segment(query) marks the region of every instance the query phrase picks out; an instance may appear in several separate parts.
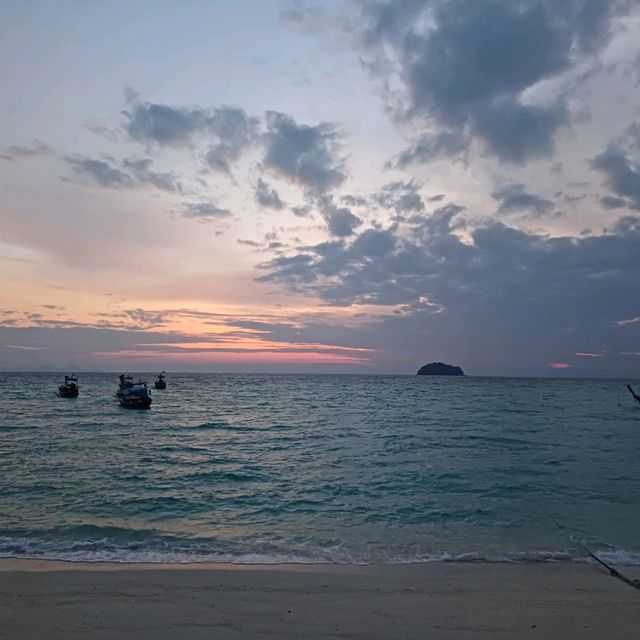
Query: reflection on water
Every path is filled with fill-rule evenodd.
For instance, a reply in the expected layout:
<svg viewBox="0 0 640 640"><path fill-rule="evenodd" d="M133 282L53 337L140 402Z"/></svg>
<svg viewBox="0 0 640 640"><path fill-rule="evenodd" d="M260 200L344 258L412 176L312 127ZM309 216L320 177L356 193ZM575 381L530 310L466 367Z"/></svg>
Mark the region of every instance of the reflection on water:
<svg viewBox="0 0 640 640"><path fill-rule="evenodd" d="M640 517L640 412L620 381L305 375L168 375L168 389L154 392L151 411L131 411L119 407L114 398L115 374L83 374L79 399L56 398L59 374L0 375L0 554L84 559L159 560L398 562L436 558L569 558L584 555L574 540L585 541L620 561L636 562L640 544L635 528Z"/></svg>

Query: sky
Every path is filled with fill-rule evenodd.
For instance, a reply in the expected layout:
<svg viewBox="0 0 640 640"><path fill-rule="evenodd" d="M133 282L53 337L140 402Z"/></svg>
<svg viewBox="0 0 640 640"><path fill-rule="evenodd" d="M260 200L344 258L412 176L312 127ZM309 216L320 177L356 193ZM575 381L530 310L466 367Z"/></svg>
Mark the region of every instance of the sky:
<svg viewBox="0 0 640 640"><path fill-rule="evenodd" d="M132 1L0 1L0 370L223 371L414 374L425 362L442 361L461 366L467 374L529 376L638 376L640 371L640 3L636 0L352 0Z"/></svg>

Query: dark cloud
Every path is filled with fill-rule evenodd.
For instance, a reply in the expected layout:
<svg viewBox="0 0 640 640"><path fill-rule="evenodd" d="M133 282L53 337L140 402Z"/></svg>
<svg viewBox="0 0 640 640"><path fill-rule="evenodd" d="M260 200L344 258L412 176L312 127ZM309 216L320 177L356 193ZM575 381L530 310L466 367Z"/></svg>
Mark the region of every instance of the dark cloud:
<svg viewBox="0 0 640 640"><path fill-rule="evenodd" d="M357 254L367 257L381 257L391 252L395 246L397 239L391 230L368 229L359 235L354 241L352 245L352 250Z"/></svg>
<svg viewBox="0 0 640 640"><path fill-rule="evenodd" d="M230 174L232 163L236 161L245 150L257 143L259 123L257 119L249 116L240 108L225 106L210 109L199 107L179 107L140 101L137 94L129 92L129 109L123 112L127 120L125 129L130 138L146 145L157 145L161 147L186 147L198 142L210 145L204 159L210 169Z"/></svg>
<svg viewBox="0 0 640 640"><path fill-rule="evenodd" d="M139 184L155 186L157 188L164 191L182 193L182 186L173 172L160 172L152 171L151 167L154 162L150 159L146 158L144 159L125 159L123 162L123 167L131 172L132 176L137 180Z"/></svg>
<svg viewBox="0 0 640 640"><path fill-rule="evenodd" d="M84 177L101 186L109 188L130 188L135 185L135 181L132 176L114 167L108 161L86 157L77 156L73 157L66 157L65 160L78 176Z"/></svg>
<svg viewBox="0 0 640 640"><path fill-rule="evenodd" d="M206 110L199 108L172 107L166 105L143 102L135 102L129 110L123 112L128 121L124 129L132 139L145 144L157 144L161 146L179 147L188 145L196 132L204 130L208 125L208 114Z"/></svg>
<svg viewBox="0 0 640 640"><path fill-rule="evenodd" d="M530 364L557 354L605 350L630 350L638 337L636 324L618 325L621 320L637 317L640 287L640 218L628 216L602 235L583 237L551 237L527 233L494 221L469 232L464 239L456 233L457 209L444 207L432 216L419 218L407 229L366 230L349 240L308 247L298 255L279 256L261 266L261 280L278 283L291 290L315 296L332 305L375 304L393 306L398 312L396 319L387 319L367 333L368 345L386 349L444 348L450 354L476 359L480 366L513 368L513 357Z"/></svg>
<svg viewBox="0 0 640 640"><path fill-rule="evenodd" d="M611 209L624 208L628 206L627 200L618 197L612 196L604 196L600 198L601 205L606 209Z"/></svg>
<svg viewBox="0 0 640 640"><path fill-rule="evenodd" d="M340 197L340 201L348 206L355 207L353 206L362 207L367 206L369 202L367 198L361 196L357 196L349 194L347 194Z"/></svg>
<svg viewBox="0 0 640 640"><path fill-rule="evenodd" d="M403 151L393 160L387 163L387 167L395 167L404 169L413 164L424 164L437 159L448 158L456 156L463 153L466 149L469 142L461 132L457 131L442 131L436 134L421 134L413 143L413 144Z"/></svg>
<svg viewBox="0 0 640 640"><path fill-rule="evenodd" d="M206 163L213 169L226 173L230 173L232 163L239 159L242 153L257 142L259 124L257 119L249 116L241 109L225 106L213 110L209 118L208 128L217 140L209 149L206 155Z"/></svg>
<svg viewBox="0 0 640 640"><path fill-rule="evenodd" d="M459 153L470 138L478 138L489 152L505 162L523 163L532 158L548 155L552 151L555 132L569 121L568 109L561 97L550 103L530 103L524 93L542 81L562 74L587 55L597 53L608 42L612 17L625 11L627 2L599 0L569 0L562 2L539 0L389 0L364 3L365 30L362 37L370 68L391 86L398 82L405 91L399 114L405 118L426 119L445 129L443 133L421 137L395 161L402 165Z"/></svg>
<svg viewBox="0 0 640 640"><path fill-rule="evenodd" d="M349 209L345 207L336 206L331 196L324 196L319 199L318 207L327 224L328 230L332 236L345 237L352 235L354 231L363 221Z"/></svg>
<svg viewBox="0 0 640 640"><path fill-rule="evenodd" d="M266 148L262 166L274 175L285 179L300 186L310 195L319 195L339 186L345 181L346 175L343 162L339 155L338 142L340 135L333 125L326 123L312 126L296 123L294 119L283 113L269 111L266 115L267 130L264 140Z"/></svg>
<svg viewBox="0 0 640 640"><path fill-rule="evenodd" d="M87 179L91 182L107 188L130 188L150 186L169 192L182 193L182 186L173 172L156 172L151 169L153 163L152 159L125 159L122 163L122 169L116 167L114 159L97 159L84 156L69 156L64 159L77 176Z"/></svg>
<svg viewBox="0 0 640 640"><path fill-rule="evenodd" d="M488 313L487 300L500 299L501 312L508 306L510 317L520 313L515 302L509 304L509 296L517 291L517 302L523 304L522 315L544 299L553 298L556 306L575 320L599 296L610 302L617 294L621 299L625 272L640 275L636 251L640 249L640 219L632 218L613 227L607 235L582 238L551 238L528 233L494 222L471 232L472 242L464 241L454 232L455 208L442 208L433 216L415 224L409 237L390 230L365 230L349 243L337 242L318 245L298 255L279 258L261 267L268 272L262 279L305 288L332 304L354 304L362 301L363 296L376 304L421 306L420 300L427 298L447 309L472 311L479 302ZM627 301L618 300L613 306L616 311L600 309L594 312L621 318L633 315L638 303L627 297ZM535 314L546 313L547 308L543 303ZM373 238L373 246L381 246L380 251L371 252ZM633 281L640 282L634 274Z"/></svg>
<svg viewBox="0 0 640 640"><path fill-rule="evenodd" d="M127 120L125 130L130 138L147 146L174 147L187 147L206 146L205 164L210 169L230 175L232 166L244 152L253 147L260 146L264 149L262 167L276 177L285 179L303 188L307 196L314 197L340 186L346 178L344 162L340 155L339 143L342 133L331 123L323 123L313 126L298 123L289 115L269 110L265 115L266 132L261 133L259 120L236 107L224 106L213 108L174 106L144 102L135 93L128 93L129 109L123 112Z"/></svg>
<svg viewBox="0 0 640 640"><path fill-rule="evenodd" d="M210 202L197 202L195 203L184 203L183 214L182 212L183 217L205 221L221 220L232 216L232 213L228 209L222 208Z"/></svg>
<svg viewBox="0 0 640 640"><path fill-rule="evenodd" d="M605 151L594 157L591 163L592 168L604 174L606 178L606 185L613 193L602 198L601 203L607 208L616 208L625 207L640 210L640 157L638 140L633 136L637 129L632 125L621 139L612 142Z"/></svg>
<svg viewBox="0 0 640 640"><path fill-rule="evenodd" d="M384 185L382 189L372 195L371 200L378 205L387 209L393 210L399 214L412 212L413 213L423 212L425 208L424 202L419 192L421 185L414 181L402 182L404 181L397 181Z"/></svg>
<svg viewBox="0 0 640 640"><path fill-rule="evenodd" d="M524 213L528 213L536 217L547 215L553 211L553 202L528 192L523 184L518 184L512 183L504 186L491 194L493 198L499 202L498 214Z"/></svg>
<svg viewBox="0 0 640 640"><path fill-rule="evenodd" d="M48 145L38 140L34 140L29 145L15 145L5 148L0 154L0 158L10 161L12 161L29 158L36 156L47 155L51 155L55 154L54 149Z"/></svg>
<svg viewBox="0 0 640 640"><path fill-rule="evenodd" d="M276 190L264 181L259 178L254 189L254 196L257 202L261 207L270 208L277 210L283 209L286 205L280 198Z"/></svg>
<svg viewBox="0 0 640 640"><path fill-rule="evenodd" d="M310 215L312 208L306 205L304 206L295 206L291 207L291 211L293 212L295 216L300 217L307 217Z"/></svg>
<svg viewBox="0 0 640 640"><path fill-rule="evenodd" d="M350 210L343 207L324 211L326 221L331 235L342 237L351 235L356 227L360 224L360 217L353 215Z"/></svg>
<svg viewBox="0 0 640 640"><path fill-rule="evenodd" d="M491 105L476 112L473 126L477 135L485 140L493 152L500 160L523 165L527 160L551 155L553 148L553 137L557 129L570 121L566 106L561 102L557 102L550 106L525 105L510 97L495 99Z"/></svg>

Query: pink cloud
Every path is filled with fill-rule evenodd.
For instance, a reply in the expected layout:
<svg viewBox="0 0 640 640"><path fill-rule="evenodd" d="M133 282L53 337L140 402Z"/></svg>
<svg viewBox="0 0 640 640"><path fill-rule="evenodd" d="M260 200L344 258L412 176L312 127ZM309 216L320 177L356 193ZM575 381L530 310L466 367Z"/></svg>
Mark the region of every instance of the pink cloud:
<svg viewBox="0 0 640 640"><path fill-rule="evenodd" d="M168 362L195 363L218 363L251 362L260 363L264 362L283 363L363 364L369 364L369 359L362 357L328 353L306 352L288 352L258 351L244 352L240 351L180 353L162 351L121 350L110 352L93 352L91 355L103 361L120 358L142 358L151 362L156 361L160 363Z"/></svg>
<svg viewBox="0 0 640 640"><path fill-rule="evenodd" d="M557 362L552 362L554 363L549 363L549 366L553 369L567 369L571 367L571 365L567 363Z"/></svg>

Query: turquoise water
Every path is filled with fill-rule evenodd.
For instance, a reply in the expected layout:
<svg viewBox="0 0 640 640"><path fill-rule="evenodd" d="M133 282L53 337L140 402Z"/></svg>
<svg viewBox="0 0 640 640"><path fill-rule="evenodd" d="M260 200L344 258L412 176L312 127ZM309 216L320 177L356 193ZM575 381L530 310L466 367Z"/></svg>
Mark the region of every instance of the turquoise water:
<svg viewBox="0 0 640 640"><path fill-rule="evenodd" d="M640 564L640 412L621 381L379 376L253 375L168 375L168 389L153 392L154 402L149 412L121 409L114 400L116 374L81 374L79 399L57 399L55 392L62 376L51 374L0 374L0 555L81 560L158 561L401 563L435 560L536 560L585 558L581 542L619 564Z"/></svg>

